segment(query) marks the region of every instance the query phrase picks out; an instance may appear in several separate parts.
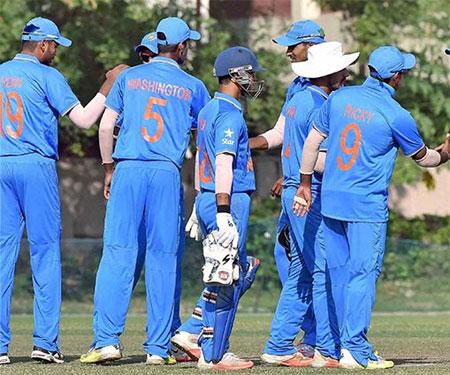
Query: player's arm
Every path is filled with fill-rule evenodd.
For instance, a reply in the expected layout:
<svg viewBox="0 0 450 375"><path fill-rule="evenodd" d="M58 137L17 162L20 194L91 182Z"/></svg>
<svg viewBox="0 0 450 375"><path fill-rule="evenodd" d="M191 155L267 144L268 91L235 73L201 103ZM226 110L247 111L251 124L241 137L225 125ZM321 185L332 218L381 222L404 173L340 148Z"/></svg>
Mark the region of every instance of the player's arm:
<svg viewBox="0 0 450 375"><path fill-rule="evenodd" d="M444 144L435 149L428 148L424 143L418 131L416 123L412 116L407 111L401 111L391 124L391 128L394 139L406 156L410 156L419 166L429 168L436 167L448 161L450 152L449 145L450 139L447 134Z"/></svg>
<svg viewBox="0 0 450 375"><path fill-rule="evenodd" d="M219 231L217 238L217 241L225 247L229 246L232 242L233 247L237 247L239 239L237 229L233 221L231 214L231 194L233 178L233 165L234 155L229 153L220 153L216 155L215 170L215 188L217 212L216 217L217 224Z"/></svg>
<svg viewBox="0 0 450 375"><path fill-rule="evenodd" d="M110 194L110 187L113 173L114 169L114 162L112 158L113 150L114 134L114 127L116 123L118 117L118 113L113 110L107 107L104 113L100 122L99 131L99 143L102 162L105 174L104 183L104 197L109 200Z"/></svg>
<svg viewBox="0 0 450 375"><path fill-rule="evenodd" d="M68 113L68 115L72 122L77 126L84 129L88 129L98 120L104 109L106 98L112 87L117 77L121 71L129 66L122 64L107 72L105 81L100 88L99 91L89 103L84 107L79 103L72 108Z"/></svg>
<svg viewBox="0 0 450 375"><path fill-rule="evenodd" d="M284 134L285 120L285 116L281 113L274 127L262 134L255 137L249 138L249 145L251 150L266 150L281 146L283 142Z"/></svg>

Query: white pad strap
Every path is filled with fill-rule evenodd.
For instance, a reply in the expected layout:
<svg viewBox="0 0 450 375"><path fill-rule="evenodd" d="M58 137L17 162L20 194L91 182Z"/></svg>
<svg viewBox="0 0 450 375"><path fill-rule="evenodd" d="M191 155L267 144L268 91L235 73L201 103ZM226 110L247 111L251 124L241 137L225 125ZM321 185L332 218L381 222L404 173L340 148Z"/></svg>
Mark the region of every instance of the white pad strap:
<svg viewBox="0 0 450 375"><path fill-rule="evenodd" d="M314 171L319 152L320 145L326 137L324 135L314 128L313 127L306 139L303 150L302 156L302 160L301 164L300 173L305 174L312 174Z"/></svg>
<svg viewBox="0 0 450 375"><path fill-rule="evenodd" d="M441 162L441 155L437 151L426 148L426 152L425 156L418 160L415 160L418 165L422 167L437 167Z"/></svg>
<svg viewBox="0 0 450 375"><path fill-rule="evenodd" d="M105 96L98 92L93 99L84 107L80 104L77 104L69 113L69 117L74 124L79 127L85 129L89 128L97 121L104 109L104 105L106 100Z"/></svg>

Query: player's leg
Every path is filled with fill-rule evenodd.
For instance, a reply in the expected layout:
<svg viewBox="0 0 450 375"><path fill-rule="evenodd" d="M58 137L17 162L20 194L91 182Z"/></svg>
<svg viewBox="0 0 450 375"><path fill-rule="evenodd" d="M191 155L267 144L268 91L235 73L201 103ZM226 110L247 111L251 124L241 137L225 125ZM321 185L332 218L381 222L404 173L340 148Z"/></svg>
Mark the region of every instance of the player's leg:
<svg viewBox="0 0 450 375"><path fill-rule="evenodd" d="M266 344L262 358L265 362L282 365L291 366L299 366L303 367L308 365L301 354L297 354L297 350L294 345L294 340L299 332L306 313L311 304L312 286L312 279L310 271L307 269L303 255L304 230L305 228L306 218L295 216L291 208L293 199L295 192L295 188L288 188L283 190L282 203L284 208L288 216L290 226L291 244L291 259L288 278L283 287L274 317L272 323L269 340ZM291 313L296 310L296 314Z"/></svg>
<svg viewBox="0 0 450 375"><path fill-rule="evenodd" d="M370 323L372 307L375 293L376 281L378 277L379 263L380 256L384 255L384 251L386 236L386 223L358 223L348 223L348 236L350 248L350 271L348 287L347 304L347 314L343 328L342 339L342 348L347 349L355 360L361 365L366 367L373 352L372 345L368 342L367 335Z"/></svg>
<svg viewBox="0 0 450 375"><path fill-rule="evenodd" d="M111 191L111 195L107 204L105 224L103 253L97 273L94 297L94 341L96 349L111 347L111 355L108 359L116 359L121 356L121 351L119 337L124 330L127 311L131 297L137 260L139 227L142 221L147 191L148 172L144 162L125 161L118 163L113 176ZM89 358L84 358L83 362L89 362ZM93 362L97 362L96 358L92 358Z"/></svg>
<svg viewBox="0 0 450 375"><path fill-rule="evenodd" d="M19 252L24 226L24 220L18 198L14 180L15 179L13 170L14 166L6 162L5 158L0 158L0 214L1 218L0 223L0 295L0 353L3 359L1 363L9 363L8 352L8 347L11 340L11 336L9 324L10 318L10 310L14 276L14 272Z"/></svg>
<svg viewBox="0 0 450 375"><path fill-rule="evenodd" d="M145 261L145 257L147 244L146 233L146 227L145 220L143 217L139 227L138 234L138 249L133 281L133 287L132 285L133 290L139 281L140 277Z"/></svg>
<svg viewBox="0 0 450 375"><path fill-rule="evenodd" d="M147 250L145 264L145 269L147 296L147 339L144 344L148 364L171 364L170 349L170 341L171 331L174 315L174 309L178 264L180 216L180 173L173 164L161 162L152 169L151 182L146 204L147 232Z"/></svg>
<svg viewBox="0 0 450 375"><path fill-rule="evenodd" d="M23 208L26 224L28 239L30 246L30 258L34 295L34 325L33 340L34 346L31 358L51 362L64 362L59 352L59 331L61 304L61 256L60 251L61 229L61 216L57 174L55 161L34 154L28 157L21 157L22 161L20 172L16 171L17 184L22 193L19 199Z"/></svg>
<svg viewBox="0 0 450 375"><path fill-rule="evenodd" d="M290 260L290 254L288 256L288 251L290 253L290 249L288 250L281 244L279 240L280 233L285 230L288 225L288 219L286 214L282 207L278 221L277 232L274 248L274 256L281 284L283 285L288 276ZM315 322L313 306L311 305L306 314L301 328L304 332L304 335L297 349L304 355L309 357L313 357L316 338L316 322Z"/></svg>
<svg viewBox="0 0 450 375"><path fill-rule="evenodd" d="M199 368L220 369L234 369L249 368L253 366L253 362L243 360L230 353L226 353L229 347L229 341L239 300L242 294L245 275L241 270L239 281L228 287L208 287L203 296L205 303L203 314L204 327L200 340L202 355L199 361ZM243 193L234 193L231 198L231 213L239 233L238 251L240 260L246 260L246 235L250 210L250 197ZM198 210L200 223L204 232L208 233L217 228L215 220L216 209L215 204L215 195L211 193L202 193L198 200ZM241 269L246 269L246 261L241 262Z"/></svg>

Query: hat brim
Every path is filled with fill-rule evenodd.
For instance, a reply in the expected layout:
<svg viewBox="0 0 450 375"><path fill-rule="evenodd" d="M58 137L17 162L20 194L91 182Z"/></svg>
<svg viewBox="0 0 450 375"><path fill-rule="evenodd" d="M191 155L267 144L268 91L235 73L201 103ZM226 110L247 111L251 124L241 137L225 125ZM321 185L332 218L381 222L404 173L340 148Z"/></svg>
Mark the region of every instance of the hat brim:
<svg viewBox="0 0 450 375"><path fill-rule="evenodd" d="M69 39L62 36L58 37L60 38L54 39L55 42L64 47L70 47L72 45L72 41Z"/></svg>
<svg viewBox="0 0 450 375"><path fill-rule="evenodd" d="M403 68L409 70L413 68L416 64L416 59L414 55L410 53L402 53L404 60L404 64Z"/></svg>
<svg viewBox="0 0 450 375"><path fill-rule="evenodd" d="M192 40L197 41L201 39L201 35L198 31L192 30L190 30L190 32L189 39Z"/></svg>
<svg viewBox="0 0 450 375"><path fill-rule="evenodd" d="M307 78L317 78L326 76L340 71L346 68L356 62L359 57L360 53L356 51L356 53L347 54L333 60L331 59L325 61L321 64L314 62L308 61L292 63L292 69L296 75L301 76Z"/></svg>
<svg viewBox="0 0 450 375"><path fill-rule="evenodd" d="M446 48L448 49L445 49L445 53L448 55L450 55L450 48Z"/></svg>

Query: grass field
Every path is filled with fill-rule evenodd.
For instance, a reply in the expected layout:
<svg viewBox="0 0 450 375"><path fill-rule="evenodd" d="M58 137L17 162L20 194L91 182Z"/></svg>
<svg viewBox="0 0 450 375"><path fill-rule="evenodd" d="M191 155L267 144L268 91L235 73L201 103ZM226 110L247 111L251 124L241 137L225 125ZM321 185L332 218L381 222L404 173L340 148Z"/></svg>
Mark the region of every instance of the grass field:
<svg viewBox="0 0 450 375"><path fill-rule="evenodd" d="M0 374L36 374L40 375L57 374L149 374L157 373L169 374L189 374L198 372L193 364L178 364L174 366L154 367L146 366L142 345L144 338L145 316L130 316L127 322L127 328L122 340L125 347L125 358L120 361L106 365L82 365L79 361L79 355L88 349L91 338L91 317L87 315L74 316L64 315L62 321L61 343L62 349L66 356L66 363L62 365L44 365L30 360L32 329L32 317L28 315L17 315L12 318L11 327L14 335L10 350L12 365L0 367ZM442 313L438 314L375 314L370 337L373 343L384 357L395 361L396 367L385 372L396 374L450 374L450 314ZM347 373L352 371L333 369L297 369L279 368L261 364L259 358L269 331L271 316L267 314L238 314L232 340L232 352L255 359L256 367L243 373L260 374L294 374Z"/></svg>

